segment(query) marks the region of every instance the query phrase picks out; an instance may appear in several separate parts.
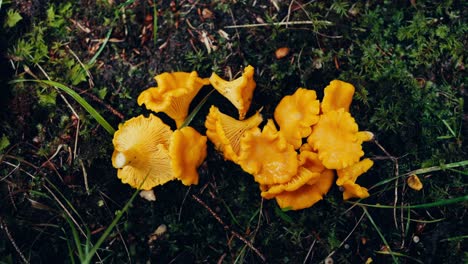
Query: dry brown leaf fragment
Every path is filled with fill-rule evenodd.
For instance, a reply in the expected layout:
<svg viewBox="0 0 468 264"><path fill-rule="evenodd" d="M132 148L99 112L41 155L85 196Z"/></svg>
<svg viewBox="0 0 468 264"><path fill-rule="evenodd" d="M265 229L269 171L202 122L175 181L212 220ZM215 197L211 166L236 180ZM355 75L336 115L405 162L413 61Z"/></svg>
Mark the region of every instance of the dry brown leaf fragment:
<svg viewBox="0 0 468 264"><path fill-rule="evenodd" d="M289 54L290 49L287 47L282 47L278 48L275 52L275 55L277 59L281 59L285 57Z"/></svg>

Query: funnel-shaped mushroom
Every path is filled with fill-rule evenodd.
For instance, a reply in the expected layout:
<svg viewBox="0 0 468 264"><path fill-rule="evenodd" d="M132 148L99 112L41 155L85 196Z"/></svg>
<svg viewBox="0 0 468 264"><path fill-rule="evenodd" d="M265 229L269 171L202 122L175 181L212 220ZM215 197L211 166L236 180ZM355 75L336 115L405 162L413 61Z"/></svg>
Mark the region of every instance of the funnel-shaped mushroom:
<svg viewBox="0 0 468 264"><path fill-rule="evenodd" d="M296 190L300 188L304 185L311 181L317 181L318 178L320 178L320 172L312 172L307 169L303 167L299 167L297 175L291 178L289 182L282 184L277 184L268 186L264 186L264 191L261 192L261 196L266 199L271 199L281 193L285 191L291 192Z"/></svg>
<svg viewBox="0 0 468 264"><path fill-rule="evenodd" d="M112 163L114 167L118 169L118 178L135 188L139 188L142 183L141 189L146 190L150 190L155 186L163 184L175 178L171 168L171 161L168 150L169 142L172 132L169 127L162 122L158 117L151 115L147 118L142 115L131 119L119 126L119 130L114 135L113 142L115 150L112 156Z"/></svg>
<svg viewBox="0 0 468 264"><path fill-rule="evenodd" d="M373 161L369 159L364 159L350 166L337 170L338 179L337 179L336 183L338 186L342 186L344 190L343 195L343 199L346 200L350 198L365 198L369 196L367 189L355 183L358 177L369 170L373 165Z"/></svg>
<svg viewBox="0 0 468 264"><path fill-rule="evenodd" d="M310 185L314 185L320 178L323 173L327 170L318 158L318 156L316 153L309 151L303 151L298 155L299 161L298 173L288 182L283 184L279 184L267 186L263 186L263 190L261 196L266 199L274 198L278 194L284 191L294 191L306 184Z"/></svg>
<svg viewBox="0 0 468 264"><path fill-rule="evenodd" d="M288 142L293 145L296 150L302 145L302 138L308 137L311 132L311 126L319 121L320 104L317 99L315 90L308 90L300 87L293 95L285 96L277 106L274 112L274 117L279 126L281 131L285 136Z"/></svg>
<svg viewBox="0 0 468 264"><path fill-rule="evenodd" d="M227 81L218 76L216 73L212 73L211 78L210 76L209 80L212 86L220 93L225 97L238 109L239 113L239 120L243 120L250 106L252 100L253 94L256 84L253 78L254 72L254 68L249 65L244 70L242 76L236 79L231 81Z"/></svg>
<svg viewBox="0 0 468 264"><path fill-rule="evenodd" d="M338 186L342 186L345 182L349 181L354 183L360 175L361 175L369 170L373 165L373 161L367 158L365 159L360 161L350 166L337 170L338 179L337 179L336 183Z"/></svg>
<svg viewBox="0 0 468 264"><path fill-rule="evenodd" d="M225 159L237 162L240 149L240 139L245 132L257 127L263 120L263 119L259 112L247 119L241 121L233 118L220 112L218 108L214 106L211 106L210 111L206 119L205 124L207 129L206 134L210 140L214 143L215 147L223 153Z"/></svg>
<svg viewBox="0 0 468 264"><path fill-rule="evenodd" d="M174 176L178 179L181 180L184 185L198 184L199 177L197 169L203 162L207 154L206 146L207 138L199 133L191 127L184 127L173 132L169 149L169 152L172 159L172 167L174 172Z"/></svg>
<svg viewBox="0 0 468 264"><path fill-rule="evenodd" d="M241 139L238 163L243 170L253 175L256 181L261 184L266 185L281 184L290 181L292 177L296 175L298 167L298 163L297 154L292 145L288 143L282 134L278 132L271 118L261 132L258 127L245 132Z"/></svg>
<svg viewBox="0 0 468 264"><path fill-rule="evenodd" d="M312 147L318 151L319 158L323 163L326 168L333 169L341 169L351 165L359 161L360 157L364 155L361 145L364 139L368 139L372 134L368 132L358 132L358 126L352 116L342 108L338 110L328 112L321 115L319 121L313 128L313 130L307 141Z"/></svg>
<svg viewBox="0 0 468 264"><path fill-rule="evenodd" d="M349 112L349 107L350 107L355 89L354 86L349 83L344 82L339 80L333 80L324 90L324 97L321 104L321 109L323 113L327 113L333 111L343 108L345 112Z"/></svg>
<svg viewBox="0 0 468 264"><path fill-rule="evenodd" d="M323 195L327 193L331 187L334 179L334 175L332 170L325 170L321 175L316 183L313 185L306 184L296 190L291 192L285 191L279 194L275 197L278 204L283 209L287 208L293 210L298 210L310 207L319 201L323 199Z"/></svg>
<svg viewBox="0 0 468 264"><path fill-rule="evenodd" d="M203 86L209 84L208 80L206 79L199 78L197 72L194 71L190 73L184 72L164 73L156 76L155 78L158 84L158 87L152 87L142 92L139 96L137 101L139 105L145 104L146 108L155 112L164 112L170 117L175 120L177 127L180 127L183 123L188 114L189 107L192 100Z"/></svg>

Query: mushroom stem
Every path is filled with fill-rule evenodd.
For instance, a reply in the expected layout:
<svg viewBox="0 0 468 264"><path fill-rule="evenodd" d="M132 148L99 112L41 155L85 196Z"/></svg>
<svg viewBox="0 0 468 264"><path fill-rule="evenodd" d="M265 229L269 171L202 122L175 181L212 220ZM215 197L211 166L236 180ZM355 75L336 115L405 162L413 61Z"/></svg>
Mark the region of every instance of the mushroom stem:
<svg viewBox="0 0 468 264"><path fill-rule="evenodd" d="M122 168L129 163L129 161L123 152L117 152L114 157L114 166L119 169Z"/></svg>

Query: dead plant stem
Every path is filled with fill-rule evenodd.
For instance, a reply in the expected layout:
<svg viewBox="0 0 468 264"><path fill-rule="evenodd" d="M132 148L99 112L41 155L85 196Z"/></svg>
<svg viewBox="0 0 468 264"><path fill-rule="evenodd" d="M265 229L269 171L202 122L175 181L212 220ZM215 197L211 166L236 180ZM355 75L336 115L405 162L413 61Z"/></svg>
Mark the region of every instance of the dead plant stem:
<svg viewBox="0 0 468 264"><path fill-rule="evenodd" d="M232 230L230 228L211 208L198 197L196 195L192 195L192 198L208 210L213 217L222 225L226 232L227 231L228 231L234 236L243 242L250 248L261 258L263 262L266 262L266 259L264 255L256 248L245 238L243 236Z"/></svg>

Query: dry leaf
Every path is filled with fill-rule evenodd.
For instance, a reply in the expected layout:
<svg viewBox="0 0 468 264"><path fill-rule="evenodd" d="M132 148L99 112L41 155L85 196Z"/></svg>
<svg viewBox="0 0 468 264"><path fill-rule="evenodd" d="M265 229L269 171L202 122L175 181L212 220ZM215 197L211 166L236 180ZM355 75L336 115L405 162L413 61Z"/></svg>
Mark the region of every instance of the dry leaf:
<svg viewBox="0 0 468 264"><path fill-rule="evenodd" d="M282 48L278 48L275 52L275 55L277 59L280 59L286 57L289 53L290 49L287 47L280 47Z"/></svg>

